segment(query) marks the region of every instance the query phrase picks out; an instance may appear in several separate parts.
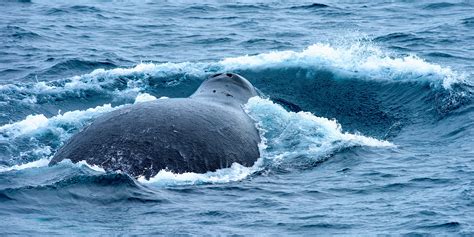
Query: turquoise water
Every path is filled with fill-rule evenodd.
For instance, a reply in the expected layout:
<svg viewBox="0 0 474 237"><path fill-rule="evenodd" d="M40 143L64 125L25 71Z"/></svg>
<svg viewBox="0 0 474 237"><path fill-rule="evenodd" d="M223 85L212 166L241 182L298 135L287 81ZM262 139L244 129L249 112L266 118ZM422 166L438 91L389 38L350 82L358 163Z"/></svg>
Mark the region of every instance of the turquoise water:
<svg viewBox="0 0 474 237"><path fill-rule="evenodd" d="M474 191L474 109L473 104L474 4L469 1L451 2L416 1L385 2L357 1L316 2L262 1L75 1L5 1L0 3L0 174L0 234L38 235L165 234L204 235L291 235L456 234L473 235ZM188 97L208 76L218 72L236 72L247 78L264 94L263 98L252 98L245 107L246 112L254 119L262 134L261 157L253 167L234 166L206 174L175 174L163 171L149 180L132 178L122 173L106 173L98 167L67 162L49 168L48 161L67 139L102 114L129 104L169 97Z"/></svg>

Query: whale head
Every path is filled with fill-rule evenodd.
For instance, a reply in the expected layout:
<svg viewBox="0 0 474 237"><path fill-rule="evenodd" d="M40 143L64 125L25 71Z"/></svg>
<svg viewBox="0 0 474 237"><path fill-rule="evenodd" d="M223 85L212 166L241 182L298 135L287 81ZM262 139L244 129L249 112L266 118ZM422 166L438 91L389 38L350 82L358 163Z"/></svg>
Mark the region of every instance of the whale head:
<svg viewBox="0 0 474 237"><path fill-rule="evenodd" d="M237 74L231 73L220 73L211 76L201 84L201 85L191 97L194 98L204 98L218 102L231 103L243 104L247 103L250 98L258 95L257 91L254 87L248 80L241 76Z"/></svg>

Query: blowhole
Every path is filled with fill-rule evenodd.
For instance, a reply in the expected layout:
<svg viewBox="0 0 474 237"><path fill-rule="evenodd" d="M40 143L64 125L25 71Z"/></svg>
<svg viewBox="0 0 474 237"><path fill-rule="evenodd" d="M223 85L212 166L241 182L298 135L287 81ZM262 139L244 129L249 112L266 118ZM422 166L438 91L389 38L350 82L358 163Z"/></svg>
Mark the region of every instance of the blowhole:
<svg viewBox="0 0 474 237"><path fill-rule="evenodd" d="M230 73L226 73L226 74L228 77L232 77L234 75Z"/></svg>

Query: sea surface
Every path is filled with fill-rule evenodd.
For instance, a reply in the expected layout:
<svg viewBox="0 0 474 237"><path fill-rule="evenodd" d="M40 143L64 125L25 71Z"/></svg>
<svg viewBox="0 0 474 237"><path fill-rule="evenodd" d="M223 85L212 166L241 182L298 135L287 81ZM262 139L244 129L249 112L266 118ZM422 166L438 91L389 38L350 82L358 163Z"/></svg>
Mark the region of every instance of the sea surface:
<svg viewBox="0 0 474 237"><path fill-rule="evenodd" d="M374 235L378 234L437 235L474 235L474 1L221 1L137 1L77 0L73 1L21 0L4 0L0 5L0 235L284 235ZM132 178L120 172L111 173L85 163L73 164L67 161L48 167L48 161L69 138L100 115L129 104L159 99L188 96L209 76L221 72L240 73L264 94L251 99L244 108L259 129L262 137L261 158L251 168L235 164L229 168L203 174L177 174L164 170L149 180Z"/></svg>

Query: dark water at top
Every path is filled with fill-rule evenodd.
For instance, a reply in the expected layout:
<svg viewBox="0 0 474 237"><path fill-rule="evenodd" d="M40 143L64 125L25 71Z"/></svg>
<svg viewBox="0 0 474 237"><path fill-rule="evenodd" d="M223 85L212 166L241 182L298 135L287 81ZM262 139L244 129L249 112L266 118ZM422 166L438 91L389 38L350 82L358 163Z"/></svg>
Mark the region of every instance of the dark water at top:
<svg viewBox="0 0 474 237"><path fill-rule="evenodd" d="M280 1L73 1L1 1L0 6L0 197L1 234L39 235L160 234L211 234L270 235L350 234L359 235L386 234L457 234L474 235L474 109L473 105L474 51L474 3L470 1L376 1L296 2ZM250 100L244 109L258 124L265 142L259 162L252 167L235 166L207 174L175 174L163 171L149 181L117 173L106 173L95 167L64 162L52 167L47 166L48 161L67 139L98 116L126 105L159 98L189 96L208 75L225 71L237 72L251 81L266 97Z"/></svg>

